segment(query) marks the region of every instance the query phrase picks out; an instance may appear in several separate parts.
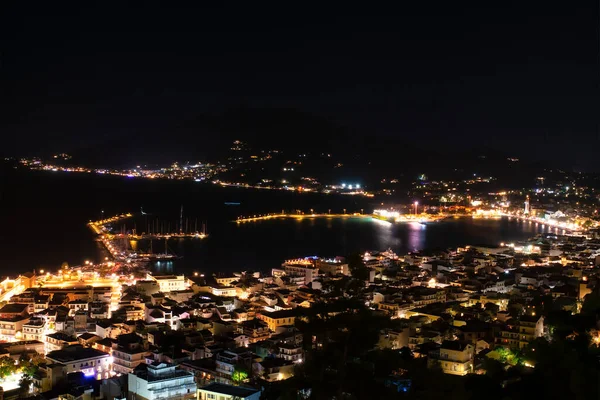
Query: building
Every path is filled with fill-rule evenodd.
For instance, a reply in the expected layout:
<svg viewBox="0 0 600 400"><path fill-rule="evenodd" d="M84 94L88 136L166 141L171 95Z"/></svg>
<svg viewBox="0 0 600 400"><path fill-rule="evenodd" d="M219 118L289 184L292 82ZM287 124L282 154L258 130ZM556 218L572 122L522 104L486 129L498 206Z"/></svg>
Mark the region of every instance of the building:
<svg viewBox="0 0 600 400"><path fill-rule="evenodd" d="M15 303L8 303L0 309L0 340L5 341L12 341L20 339L20 335L22 335L23 326L28 322L30 318L28 312L29 308L29 304Z"/></svg>
<svg viewBox="0 0 600 400"><path fill-rule="evenodd" d="M380 332L379 336L378 347L381 349L390 349L395 350L410 346L409 345L409 341L410 333L409 328L405 328L396 330L392 329L386 329Z"/></svg>
<svg viewBox="0 0 600 400"><path fill-rule="evenodd" d="M287 361L298 363L302 362L303 358L303 350L301 344L289 343L279 343L278 346L279 352L276 357L283 359Z"/></svg>
<svg viewBox="0 0 600 400"><path fill-rule="evenodd" d="M280 358L266 358L261 361L253 364L253 372L255 376L258 376L267 381L271 382L285 380L294 376L294 363Z"/></svg>
<svg viewBox="0 0 600 400"><path fill-rule="evenodd" d="M303 283L307 284L313 281L318 275L319 271L315 264L315 260L312 258L301 258L299 259L287 260L282 265L282 269L273 269L271 274L275 277L286 276L303 278Z"/></svg>
<svg viewBox="0 0 600 400"><path fill-rule="evenodd" d="M229 297L235 297L237 294L237 288L235 287L224 286L213 284L208 286L210 293L211 293L216 296Z"/></svg>
<svg viewBox="0 0 600 400"><path fill-rule="evenodd" d="M334 259L320 259L316 260L316 266L321 272L332 275L344 275L349 276L350 272L348 264L344 262L342 258L338 257Z"/></svg>
<svg viewBox="0 0 600 400"><path fill-rule="evenodd" d="M238 325L238 332L243 334L248 337L248 342L251 343L256 343L256 342L268 339L271 335L271 333L267 324L267 323L257 319L250 320L244 321Z"/></svg>
<svg viewBox="0 0 600 400"><path fill-rule="evenodd" d="M463 376L473 372L474 345L458 341L444 341L439 349L434 350L429 353L428 366L431 368L437 364L441 367L444 373Z"/></svg>
<svg viewBox="0 0 600 400"><path fill-rule="evenodd" d="M121 373L123 374L132 373L137 366L144 362L146 356L150 354L144 345L144 341L141 337L134 333L124 334L117 337L116 342L112 345L113 367L113 371L116 373Z"/></svg>
<svg viewBox="0 0 600 400"><path fill-rule="evenodd" d="M109 354L92 348L85 348L80 345L73 345L60 350L56 350L47 354L46 358L52 363L64 364L66 373L81 372L88 377L94 377L97 379L108 378L112 369L112 359Z"/></svg>
<svg viewBox="0 0 600 400"><path fill-rule="evenodd" d="M522 316L518 321L514 322L510 321L500 333L499 337L496 338L496 343L505 346L512 348L517 348L522 349L535 339L543 335L544 327L544 317Z"/></svg>
<svg viewBox="0 0 600 400"><path fill-rule="evenodd" d="M229 379L233 374L236 365L245 365L249 370L251 367L253 356L252 352L245 348L239 348L235 349L224 350L216 355L216 372Z"/></svg>
<svg viewBox="0 0 600 400"><path fill-rule="evenodd" d="M159 287L159 292L164 292L179 291L187 289L186 284L186 280L184 275L171 275L157 276L147 275L149 276L146 278L156 281Z"/></svg>
<svg viewBox="0 0 600 400"><path fill-rule="evenodd" d="M45 347L44 343L36 340L25 340L23 341L17 341L5 343L0 343L0 354L5 355L7 354L16 359L19 359L20 356L25 353L36 353L45 354Z"/></svg>
<svg viewBox="0 0 600 400"><path fill-rule="evenodd" d="M40 318L33 318L23 325L22 336L23 340L31 340L44 341L44 333L46 324L44 319Z"/></svg>
<svg viewBox="0 0 600 400"><path fill-rule="evenodd" d="M78 340L74 336L61 332L56 332L49 334L45 335L45 339L46 347L47 351L51 351L60 350L64 348L69 346L78 344Z"/></svg>
<svg viewBox="0 0 600 400"><path fill-rule="evenodd" d="M141 364L136 367L133 372L128 374L128 400L146 400L171 399L175 400L192 399L196 396L197 387L192 373L182 370L171 364L162 362L154 362L151 364Z"/></svg>
<svg viewBox="0 0 600 400"><path fill-rule="evenodd" d="M282 310L278 311L270 312L262 311L256 314L256 318L264 321L272 331L276 331L277 328L281 326L294 325L295 322L296 312L292 310Z"/></svg>
<svg viewBox="0 0 600 400"><path fill-rule="evenodd" d="M261 395L261 391L254 389L228 385L217 383L212 383L208 385L198 389L197 400L259 400Z"/></svg>

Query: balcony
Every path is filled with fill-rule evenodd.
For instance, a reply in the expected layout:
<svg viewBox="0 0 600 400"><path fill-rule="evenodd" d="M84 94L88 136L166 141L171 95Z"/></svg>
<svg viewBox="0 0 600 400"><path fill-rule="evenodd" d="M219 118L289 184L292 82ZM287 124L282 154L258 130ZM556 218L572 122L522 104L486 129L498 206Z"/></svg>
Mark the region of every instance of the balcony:
<svg viewBox="0 0 600 400"><path fill-rule="evenodd" d="M149 391L158 395L168 393L168 397L187 394L189 390L189 393L194 395L197 387L194 381L190 383L176 386L171 386L160 388L149 388Z"/></svg>

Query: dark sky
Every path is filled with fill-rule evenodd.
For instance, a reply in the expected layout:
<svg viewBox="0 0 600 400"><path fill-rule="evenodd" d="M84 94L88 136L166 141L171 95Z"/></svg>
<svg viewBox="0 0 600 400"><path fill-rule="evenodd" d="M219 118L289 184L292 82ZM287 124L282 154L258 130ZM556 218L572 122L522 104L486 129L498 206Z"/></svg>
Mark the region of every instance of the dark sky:
<svg viewBox="0 0 600 400"><path fill-rule="evenodd" d="M177 130L200 113L219 113L233 107L288 107L325 117L356 132L382 141L391 136L409 139L421 144L456 149L464 145L490 147L535 159L563 158L584 168L600 170L595 164L599 138L598 2L488 2L417 1L397 3L393 8L360 1L358 7L344 3L311 5L307 2L281 2L262 6L257 2L221 2L224 6L173 7L170 2L149 2L141 8L100 2L94 7L82 1L80 6L58 9L55 1L39 7L27 1L3 8L1 18L0 130L2 138L1 154L10 155L61 150L72 151L120 138L177 136Z"/></svg>

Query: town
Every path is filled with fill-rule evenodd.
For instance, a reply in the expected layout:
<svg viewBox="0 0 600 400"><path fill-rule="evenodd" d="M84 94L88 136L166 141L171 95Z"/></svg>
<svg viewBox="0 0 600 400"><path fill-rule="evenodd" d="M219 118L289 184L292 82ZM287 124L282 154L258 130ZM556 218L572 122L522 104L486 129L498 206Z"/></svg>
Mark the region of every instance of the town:
<svg viewBox="0 0 600 400"><path fill-rule="evenodd" d="M600 240L597 229L569 234L543 233L525 242L395 254L391 249L331 258L309 257L287 260L268 274L248 271L225 275L156 275L140 270L126 271L127 264L115 261L72 267L64 265L57 271L34 271L0 282L2 306L0 310L0 384L7 399L38 395L46 399L190 399L234 399L285 398L285 393L295 393L299 398L324 397L366 398L367 393L379 393L383 399L413 393L428 394L430 378L456 390L456 377L485 376L507 391L525 381L541 363L547 368L549 348L579 344L597 351L600 336L594 312L598 310L597 273L600 262Z"/></svg>

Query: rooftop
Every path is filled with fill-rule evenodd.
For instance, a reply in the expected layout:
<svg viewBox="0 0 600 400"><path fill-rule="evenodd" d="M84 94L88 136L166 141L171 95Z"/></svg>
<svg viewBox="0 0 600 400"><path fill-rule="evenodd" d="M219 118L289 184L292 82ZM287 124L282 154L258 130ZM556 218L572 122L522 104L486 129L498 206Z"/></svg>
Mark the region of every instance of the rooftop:
<svg viewBox="0 0 600 400"><path fill-rule="evenodd" d="M0 309L0 314L19 314L24 312L29 306L28 304L14 303L10 303L5 305Z"/></svg>
<svg viewBox="0 0 600 400"><path fill-rule="evenodd" d="M105 357L109 357L109 354L92 348L85 348L78 345L73 345L60 350L53 351L47 354L47 358L61 363L67 363L79 360L94 358Z"/></svg>
<svg viewBox="0 0 600 400"><path fill-rule="evenodd" d="M232 386L219 383L212 383L208 385L200 388L200 390L212 392L231 396L235 396L244 398L252 395L258 392L258 390L250 388L246 388L237 386Z"/></svg>

